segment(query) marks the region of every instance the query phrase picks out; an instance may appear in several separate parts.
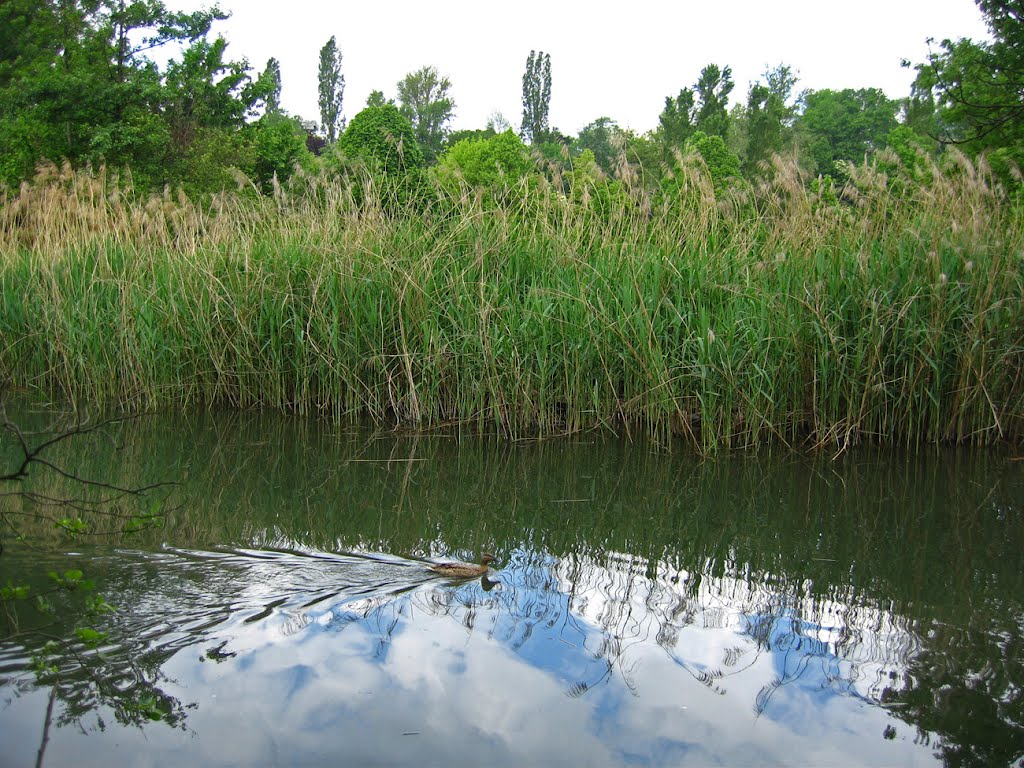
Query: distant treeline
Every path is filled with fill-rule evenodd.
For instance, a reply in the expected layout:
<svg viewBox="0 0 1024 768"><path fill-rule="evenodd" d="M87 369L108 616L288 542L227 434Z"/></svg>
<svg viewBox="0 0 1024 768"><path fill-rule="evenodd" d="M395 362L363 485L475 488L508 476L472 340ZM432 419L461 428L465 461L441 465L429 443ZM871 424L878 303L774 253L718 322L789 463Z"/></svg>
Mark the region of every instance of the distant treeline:
<svg viewBox="0 0 1024 768"><path fill-rule="evenodd" d="M935 156L953 144L972 158L982 154L1006 188L1017 187L1024 154L1024 45L1021 0L977 0L992 33L992 42L944 41L920 64L910 98L892 99L877 88L801 91L792 69L780 64L749 85L746 98L728 107L735 86L729 66L707 65L693 83L664 98L656 130L640 135L620 127L612 117L600 116L572 137L548 125L553 72L551 55L531 50L523 76L523 114L518 131L499 113L479 130L450 131L455 108L449 79L429 65L409 74L396 85L394 99L376 90L349 122L344 117L342 55L333 36L321 49L319 72L319 123L288 115L280 108L282 83L279 63L272 58L258 75L245 62L228 59L226 40L210 35L216 22L227 17L218 9L174 13L156 0L8 0L0 6L0 182L13 186L32 178L40 163L130 169L135 189L183 188L189 194L218 192L246 178L257 192L269 193L299 169L332 173L357 158L421 175L420 170L437 166L477 180L497 174L591 172L655 188L676 176L681 155L700 153L718 186L754 182L772 173L772 156L791 153L809 178L826 177L841 186L849 177L848 167L887 147L906 157L920 153ZM479 144L513 130L518 143L503 137L500 148ZM174 52L160 67L151 56L162 47Z"/></svg>

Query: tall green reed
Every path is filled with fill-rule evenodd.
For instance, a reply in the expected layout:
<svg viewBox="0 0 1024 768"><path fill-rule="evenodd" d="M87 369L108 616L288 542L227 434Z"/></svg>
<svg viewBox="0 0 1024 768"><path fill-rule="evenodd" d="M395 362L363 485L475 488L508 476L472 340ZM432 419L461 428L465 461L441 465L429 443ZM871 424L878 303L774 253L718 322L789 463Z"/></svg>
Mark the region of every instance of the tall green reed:
<svg viewBox="0 0 1024 768"><path fill-rule="evenodd" d="M3 198L0 217L0 366L15 383L58 393L76 402L98 401L147 408L166 404L288 408L346 418L425 426L459 424L512 437L559 434L600 427L686 438L702 450L770 442L815 444L841 450L862 438L901 443L1019 441L1024 421L1024 341L1022 212L993 183L985 167L953 154L923 182L880 170L878 163L851 170L852 182L837 195L801 175L795 163L778 158L769 182L716 192L702 167L683 164L671 197L622 184L614 196L528 178L496 192L435 187L428 202L412 205L389 184L367 175L345 181L299 174L291 187L264 198L240 191L197 202L176 194L137 196L126 178L56 169Z"/></svg>

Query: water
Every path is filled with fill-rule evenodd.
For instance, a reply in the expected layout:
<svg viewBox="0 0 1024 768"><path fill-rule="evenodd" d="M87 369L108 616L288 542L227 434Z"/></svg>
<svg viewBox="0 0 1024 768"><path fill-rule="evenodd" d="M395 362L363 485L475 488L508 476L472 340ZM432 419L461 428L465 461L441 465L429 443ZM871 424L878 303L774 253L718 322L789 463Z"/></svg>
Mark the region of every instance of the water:
<svg viewBox="0 0 1024 768"><path fill-rule="evenodd" d="M701 459L636 440L595 437L513 444L448 434L418 436L347 429L310 419L233 413L149 416L55 448L51 459L80 475L127 487L175 479L180 485L158 491L164 526L125 534L115 522L100 523L104 536L69 539L51 526L16 517L29 543L5 534L0 576L46 588L48 570L81 569L118 612L86 620L80 593L52 593L57 620L44 633L65 638L84 623L109 633L99 651L57 654L59 673L40 679L27 668L46 640L31 631L53 621L21 607L19 635L0 642L0 764L33 765L43 740L45 765L394 765L478 761L491 765L1024 765L1024 573L1024 465L1011 451L911 453L862 449L833 461L782 450ZM495 570L487 580L450 581L427 570L425 561L440 558L474 559L484 550L496 554ZM60 497L82 492L39 473L31 489ZM26 409L16 415L27 426L41 426L51 417ZM149 511L149 502L127 499L120 509ZM30 509L7 497L8 514Z"/></svg>

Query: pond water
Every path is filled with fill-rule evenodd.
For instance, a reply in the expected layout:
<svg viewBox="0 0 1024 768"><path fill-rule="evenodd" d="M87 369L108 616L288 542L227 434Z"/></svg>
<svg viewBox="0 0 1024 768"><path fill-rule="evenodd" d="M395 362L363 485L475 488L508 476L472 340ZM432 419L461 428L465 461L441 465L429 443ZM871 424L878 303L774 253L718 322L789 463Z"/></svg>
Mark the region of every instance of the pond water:
<svg viewBox="0 0 1024 768"><path fill-rule="evenodd" d="M0 496L26 540L5 531L0 580L45 587L48 570L80 569L117 611L87 621L108 634L96 653L80 645L60 655L57 673L39 678L30 670L48 636L67 637L83 623L81 594L54 592L55 620L21 607L18 635L0 641L0 764L44 765L402 765L476 761L489 765L780 765L1024 765L1024 464L1010 450L901 452L860 449L836 458L778 450L704 458L623 435L512 443L448 433L416 435L347 428L316 419L238 412L147 416L54 446L48 458L81 476L133 487L170 479L179 484L158 494L163 525L125 534L107 517L102 536L69 538L25 515L33 507ZM431 572L427 560L475 560L483 550L496 556L489 579L452 581ZM29 488L61 497L81 492L39 471ZM41 426L50 416L26 408L14 415L26 426Z"/></svg>

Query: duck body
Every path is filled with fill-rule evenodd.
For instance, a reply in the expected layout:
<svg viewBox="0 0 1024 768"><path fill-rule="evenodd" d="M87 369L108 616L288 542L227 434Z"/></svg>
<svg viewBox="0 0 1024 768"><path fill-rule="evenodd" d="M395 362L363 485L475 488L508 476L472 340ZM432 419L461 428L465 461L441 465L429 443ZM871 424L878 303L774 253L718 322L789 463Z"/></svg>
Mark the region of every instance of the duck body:
<svg viewBox="0 0 1024 768"><path fill-rule="evenodd" d="M489 570L489 563L494 562L494 557L489 553L484 553L481 557L480 565L476 565L468 563L456 562L435 563L428 566L428 568L436 573L452 578L475 578L486 574Z"/></svg>

